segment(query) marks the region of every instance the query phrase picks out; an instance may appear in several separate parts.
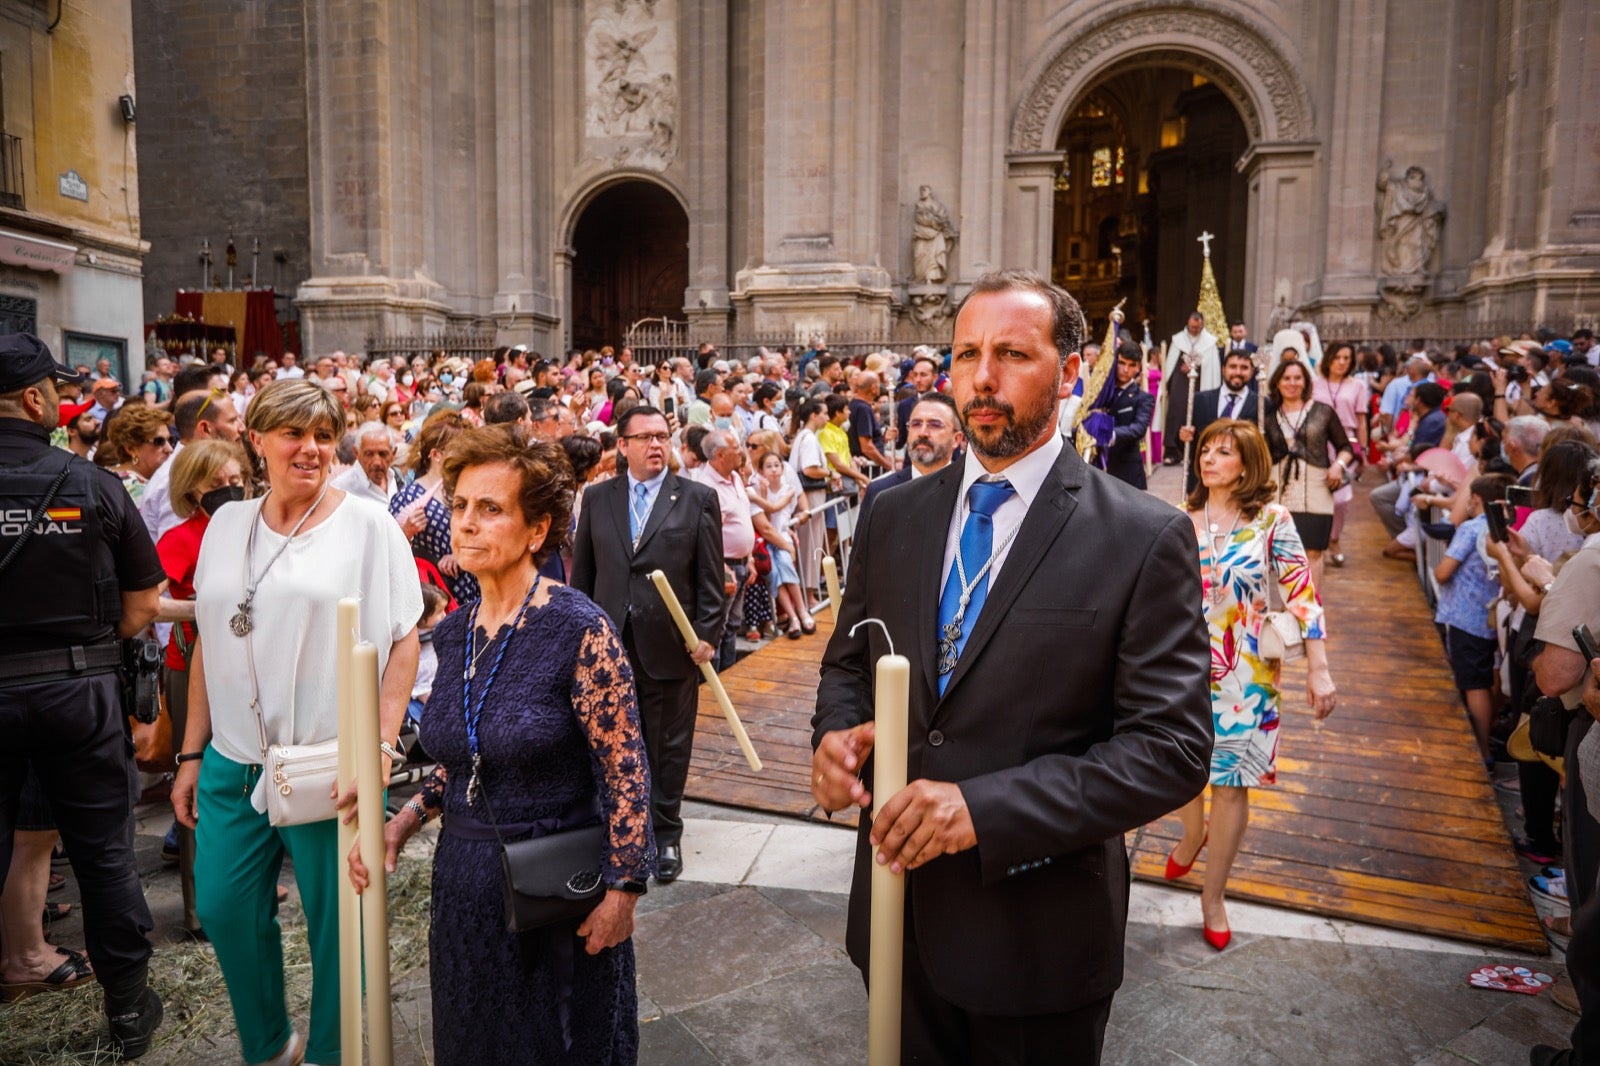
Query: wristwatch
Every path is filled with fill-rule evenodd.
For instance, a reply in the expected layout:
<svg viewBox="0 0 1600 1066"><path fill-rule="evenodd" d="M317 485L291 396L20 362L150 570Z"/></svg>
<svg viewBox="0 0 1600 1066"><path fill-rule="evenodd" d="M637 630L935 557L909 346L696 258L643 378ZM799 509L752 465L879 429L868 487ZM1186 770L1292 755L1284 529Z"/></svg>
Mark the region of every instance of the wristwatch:
<svg viewBox="0 0 1600 1066"><path fill-rule="evenodd" d="M173 757L176 764L181 766L183 763L203 759L204 751L198 751L196 752L182 752L178 753Z"/></svg>
<svg viewBox="0 0 1600 1066"><path fill-rule="evenodd" d="M379 748L381 753L388 756L393 763L403 763L405 760L405 754L394 745L386 741L380 741Z"/></svg>
<svg viewBox="0 0 1600 1066"><path fill-rule="evenodd" d="M1553 587L1554 582L1553 580L1543 584L1540 589L1541 594L1548 595Z"/></svg>

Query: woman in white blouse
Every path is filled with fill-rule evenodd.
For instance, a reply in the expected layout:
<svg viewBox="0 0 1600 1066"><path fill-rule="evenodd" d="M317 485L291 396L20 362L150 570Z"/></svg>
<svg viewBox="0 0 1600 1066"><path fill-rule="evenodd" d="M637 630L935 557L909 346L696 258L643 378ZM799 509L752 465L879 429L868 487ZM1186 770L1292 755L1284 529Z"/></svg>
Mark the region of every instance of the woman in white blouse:
<svg viewBox="0 0 1600 1066"><path fill-rule="evenodd" d="M203 542L194 577L198 637L191 652L188 718L172 798L179 820L196 831L196 909L226 979L244 1060L331 1063L340 1059L336 883L339 874L336 813L330 790L326 817L301 824L272 825L266 812L265 746L318 744L337 738L335 604L345 597L361 599L359 638L377 646L381 677L380 720L387 751L380 759L382 789L417 667L421 586L407 541L385 509L329 486L334 447L346 428L342 407L328 391L305 380L285 379L268 384L253 398L246 423L252 446L265 462L270 489L265 497L218 510ZM308 1038L302 1042L287 1012L275 889L285 853L293 858L314 972ZM353 805L354 788L338 804Z"/></svg>

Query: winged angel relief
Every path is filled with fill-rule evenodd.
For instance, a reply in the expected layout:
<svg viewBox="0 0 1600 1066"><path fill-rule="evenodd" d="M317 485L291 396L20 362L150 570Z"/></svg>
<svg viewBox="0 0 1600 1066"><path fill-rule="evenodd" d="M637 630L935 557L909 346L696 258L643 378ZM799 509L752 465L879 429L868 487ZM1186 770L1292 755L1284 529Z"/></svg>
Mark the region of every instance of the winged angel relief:
<svg viewBox="0 0 1600 1066"><path fill-rule="evenodd" d="M675 127L678 92L671 72L654 72L644 51L661 29L660 25L620 26L610 19L597 19L591 26L590 38L594 64L600 75L590 101L590 135L617 141L616 162L630 161L646 165L664 166L675 156Z"/></svg>

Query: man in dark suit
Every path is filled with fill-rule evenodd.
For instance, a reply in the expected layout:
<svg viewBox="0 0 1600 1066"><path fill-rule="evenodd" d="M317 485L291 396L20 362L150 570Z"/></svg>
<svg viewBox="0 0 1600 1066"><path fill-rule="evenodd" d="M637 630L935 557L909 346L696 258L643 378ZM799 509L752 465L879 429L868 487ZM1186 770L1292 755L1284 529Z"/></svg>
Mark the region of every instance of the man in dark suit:
<svg viewBox="0 0 1600 1066"><path fill-rule="evenodd" d="M1255 387L1257 367L1252 355L1242 351L1231 351L1226 354L1222 370L1223 382L1219 388L1196 393L1192 429L1187 427L1180 429L1179 441L1194 441L1212 423L1221 418L1231 418L1254 422L1258 420L1258 397ZM1191 446L1190 469L1186 474L1185 495L1194 489L1198 459Z"/></svg>
<svg viewBox="0 0 1600 1066"><path fill-rule="evenodd" d="M908 464L900 470L890 475L873 480L866 488L857 515L857 527L864 523L876 498L884 491L941 469L948 465L961 438L959 420L953 400L941 393L929 392L917 398L907 418Z"/></svg>
<svg viewBox="0 0 1600 1066"><path fill-rule="evenodd" d="M574 541L571 584L604 609L620 633L636 681L638 708L652 777L652 814L659 854L658 881L671 882L681 873L682 800L691 758L697 703L698 663L711 661L721 629L724 598L721 513L714 491L667 470L670 441L665 415L653 407L639 406L626 413L617 425L619 455L627 464L626 474L599 483L586 490ZM665 573L700 641L691 655L649 575L658 568Z"/></svg>
<svg viewBox="0 0 1600 1066"><path fill-rule="evenodd" d="M1210 654L1192 524L1175 509L1089 467L1057 433L1057 411L1078 375L1081 312L1070 296L1034 273L1004 272L978 278L956 317L951 382L970 446L964 462L885 492L857 534L858 556L822 666L814 725L813 793L825 810L857 805L877 816L861 816L847 933L848 953L864 972L868 964L870 872L876 860L907 876L902 1032L903 1062L1098 1062L1112 995L1121 982L1129 877L1123 834L1189 801L1206 783L1212 738L1208 680ZM874 663L890 646L877 626L852 627L866 617L882 619L896 650L910 660L908 787L893 796L870 796Z"/></svg>
<svg viewBox="0 0 1600 1066"><path fill-rule="evenodd" d="M1145 466L1141 451L1154 415L1155 398L1142 383L1144 363L1142 349L1133 340L1125 340L1116 349L1115 373L1117 388L1110 401L1110 408L1114 417L1113 436L1106 453L1106 473L1140 490L1147 489Z"/></svg>
<svg viewBox="0 0 1600 1066"><path fill-rule="evenodd" d="M1235 322L1229 328L1229 338L1223 347L1224 357L1228 353L1237 351L1252 356L1258 351L1258 346L1247 339L1248 329L1243 322Z"/></svg>

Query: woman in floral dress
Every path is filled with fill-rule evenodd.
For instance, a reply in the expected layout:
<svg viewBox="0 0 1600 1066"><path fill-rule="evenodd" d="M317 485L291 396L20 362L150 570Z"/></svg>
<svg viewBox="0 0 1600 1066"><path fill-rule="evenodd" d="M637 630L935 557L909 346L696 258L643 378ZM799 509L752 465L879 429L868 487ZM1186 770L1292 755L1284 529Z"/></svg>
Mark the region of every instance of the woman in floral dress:
<svg viewBox="0 0 1600 1066"><path fill-rule="evenodd" d="M1211 766L1211 819L1206 823L1203 794L1179 810L1184 835L1168 857L1166 876L1174 880L1187 874L1203 848L1209 847L1201 897L1204 939L1218 951L1226 947L1231 937L1224 902L1226 883L1248 821L1249 788L1275 783L1280 717L1279 663L1259 657L1258 642L1269 607L1269 581L1276 581L1283 607L1299 622L1308 664L1307 698L1318 722L1332 712L1336 693L1327 665L1322 605L1313 584L1305 549L1287 508L1273 502L1272 463L1263 437L1253 423L1229 419L1210 424L1197 441L1200 482L1185 503L1196 530L1212 653L1210 682L1215 738Z"/></svg>

